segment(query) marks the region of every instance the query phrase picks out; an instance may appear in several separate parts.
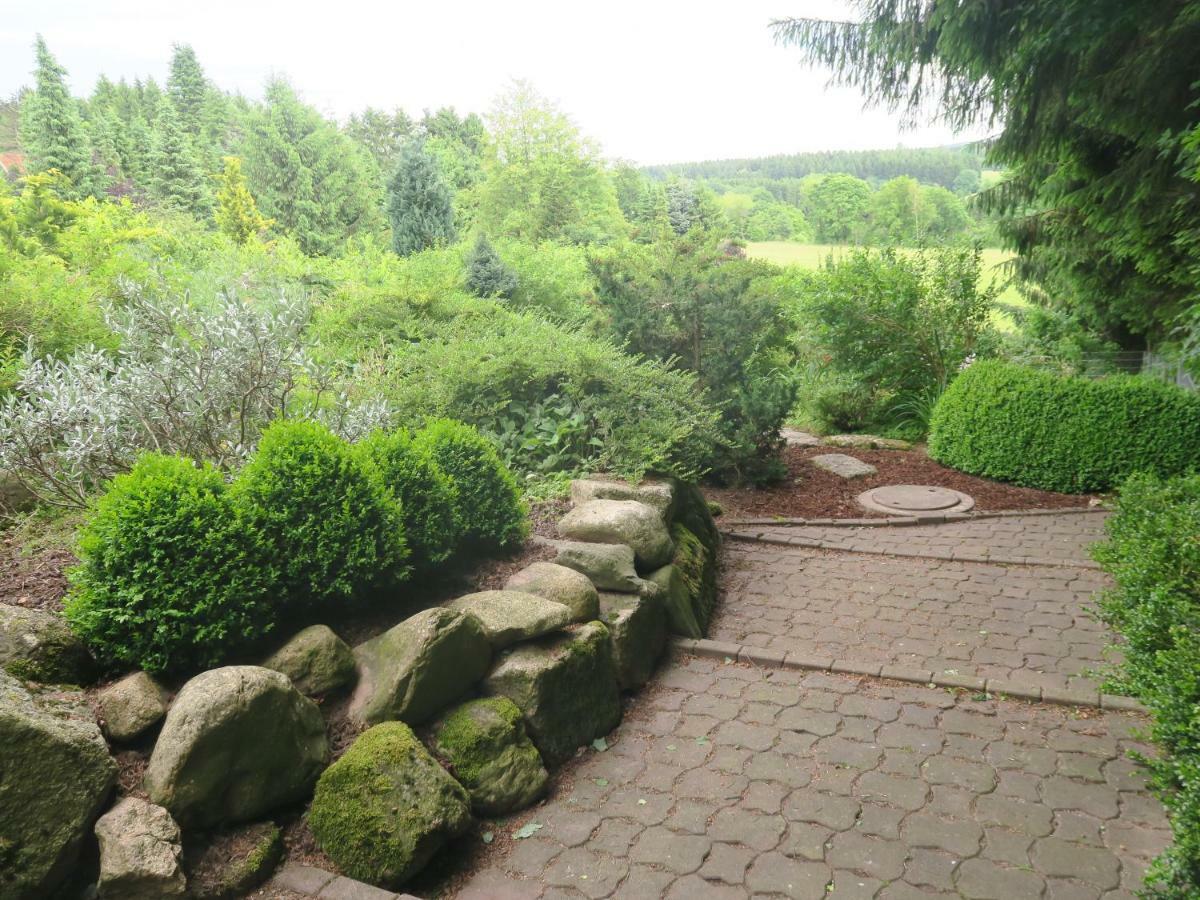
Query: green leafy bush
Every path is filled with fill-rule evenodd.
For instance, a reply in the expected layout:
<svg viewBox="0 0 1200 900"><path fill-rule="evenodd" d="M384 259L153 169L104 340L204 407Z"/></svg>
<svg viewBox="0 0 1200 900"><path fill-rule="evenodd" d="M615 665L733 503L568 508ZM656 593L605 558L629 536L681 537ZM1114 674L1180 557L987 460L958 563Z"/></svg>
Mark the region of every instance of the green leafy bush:
<svg viewBox="0 0 1200 900"><path fill-rule="evenodd" d="M1118 675L1118 687L1137 695L1152 712L1151 736L1163 751L1159 759L1148 761L1156 790L1166 806L1174 833L1174 844L1156 861L1147 880L1153 896L1182 900L1200 895L1200 475L1165 481L1145 474L1131 478L1120 490L1116 513L1107 523L1108 541L1096 547L1093 553L1117 584L1100 598L1101 616L1124 636L1124 661Z"/></svg>
<svg viewBox="0 0 1200 900"><path fill-rule="evenodd" d="M290 607L311 608L347 601L378 582L402 580L406 573L403 565L408 555L402 511L373 465L325 427L311 421L278 421L264 431L256 453L238 475L232 489L233 497L270 548L279 601Z"/></svg>
<svg viewBox="0 0 1200 900"><path fill-rule="evenodd" d="M493 444L474 429L462 423L444 419L431 421L414 437L414 446L430 454L437 464L453 480L458 496L458 519L466 542L474 550L504 549L520 544L527 532L527 515L516 481L501 461Z"/></svg>
<svg viewBox="0 0 1200 900"><path fill-rule="evenodd" d="M71 574L72 585L64 613L72 628L102 660L159 672L183 672L213 666L271 629L271 602L275 600L265 544L259 531L238 512L220 472L208 465L199 466L182 457L147 454L127 474L117 476L96 503L78 538L80 564Z"/></svg>
<svg viewBox="0 0 1200 900"><path fill-rule="evenodd" d="M1200 465L1200 395L1163 383L1133 376L1119 376L1097 381L1055 375L997 361L975 363L948 387L935 408L930 425L929 454L940 462L963 471L1031 487L1069 492L1082 492L1112 488L1130 474L1142 471L1168 476L1182 474Z"/></svg>
<svg viewBox="0 0 1200 900"><path fill-rule="evenodd" d="M443 562L453 554L460 535L457 513L457 491L452 481L433 459L428 447L417 446L408 430L399 429L389 432L377 431L358 445L378 470L384 482L399 503L404 523L404 530L414 567L427 569Z"/></svg>

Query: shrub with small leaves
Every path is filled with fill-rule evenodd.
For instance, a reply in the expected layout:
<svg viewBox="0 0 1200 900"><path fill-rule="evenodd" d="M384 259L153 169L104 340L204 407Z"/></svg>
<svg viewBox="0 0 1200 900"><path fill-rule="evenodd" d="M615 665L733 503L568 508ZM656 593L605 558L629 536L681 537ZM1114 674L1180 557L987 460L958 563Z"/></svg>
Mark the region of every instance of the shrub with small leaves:
<svg viewBox="0 0 1200 900"><path fill-rule="evenodd" d="M350 600L372 586L404 580L408 553L401 507L384 485L377 467L318 422L278 421L265 430L257 451L236 479L231 492L248 520L263 535L278 577L279 601L290 607L317 608Z"/></svg>
<svg viewBox="0 0 1200 900"><path fill-rule="evenodd" d="M399 502L404 522L404 529L414 567L427 569L444 561L453 554L460 536L455 485L434 460L428 447L415 444L408 430L399 429L391 432L377 431L357 446L379 471L385 484Z"/></svg>
<svg viewBox="0 0 1200 900"><path fill-rule="evenodd" d="M187 672L217 665L270 629L272 590L265 546L258 531L239 514L220 472L208 465L198 465L183 457L146 454L125 474L115 477L98 500L80 532L77 551L82 563L70 573L72 585L64 613L71 627L101 660L154 672Z"/></svg>
<svg viewBox="0 0 1200 900"><path fill-rule="evenodd" d="M458 495L457 513L465 540L471 549L479 551L509 548L518 545L527 534L527 513L514 477L501 461L494 445L473 428L462 423L444 419L432 421L414 437L414 444L430 453L439 466L453 481Z"/></svg>

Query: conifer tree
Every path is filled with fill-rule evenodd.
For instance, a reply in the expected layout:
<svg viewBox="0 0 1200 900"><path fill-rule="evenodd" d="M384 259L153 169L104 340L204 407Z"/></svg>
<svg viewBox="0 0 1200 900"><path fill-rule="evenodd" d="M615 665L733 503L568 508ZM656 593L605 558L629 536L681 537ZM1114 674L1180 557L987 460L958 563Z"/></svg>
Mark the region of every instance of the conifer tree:
<svg viewBox="0 0 1200 900"><path fill-rule="evenodd" d="M101 187L100 173L92 160L92 149L76 102L70 95L65 82L66 71L51 55L43 38L39 35L36 40L35 90L27 95L21 109L21 140L26 157L26 168L32 173L54 169L62 173L71 184L66 190L71 199L98 194Z"/></svg>
<svg viewBox="0 0 1200 900"><path fill-rule="evenodd" d="M438 164L425 150L421 141L412 141L403 148L395 171L388 185L387 213L392 226L394 251L399 255L406 256L432 246L453 241L456 235L452 194L442 178Z"/></svg>
<svg viewBox="0 0 1200 900"><path fill-rule="evenodd" d="M180 128L193 140L199 137L203 111L208 91L207 81L194 51L190 45L175 43L167 83L167 93L176 111Z"/></svg>
<svg viewBox="0 0 1200 900"><path fill-rule="evenodd" d="M171 104L163 104L154 132L149 162L149 188L152 196L165 205L201 216L206 215L210 205L210 198L202 169L196 158L193 145L180 127L174 108Z"/></svg>
<svg viewBox="0 0 1200 900"><path fill-rule="evenodd" d="M217 176L218 184L214 217L218 229L240 244L244 244L270 226L271 222L260 213L242 172L241 161L238 157L224 157L224 170Z"/></svg>
<svg viewBox="0 0 1200 900"><path fill-rule="evenodd" d="M478 297L499 297L507 299L512 296L519 284L517 274L505 264L488 239L482 231L477 234L476 241L466 260L466 283L469 290Z"/></svg>

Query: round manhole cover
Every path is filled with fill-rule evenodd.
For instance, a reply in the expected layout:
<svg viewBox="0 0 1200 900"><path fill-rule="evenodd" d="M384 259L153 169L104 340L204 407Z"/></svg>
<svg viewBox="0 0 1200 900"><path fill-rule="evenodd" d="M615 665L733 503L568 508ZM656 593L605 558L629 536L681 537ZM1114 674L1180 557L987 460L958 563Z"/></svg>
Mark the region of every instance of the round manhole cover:
<svg viewBox="0 0 1200 900"><path fill-rule="evenodd" d="M970 496L951 489L925 485L892 485L874 489L859 495L858 502L866 509L880 513L916 516L928 513L937 514L966 512L974 507L974 501Z"/></svg>

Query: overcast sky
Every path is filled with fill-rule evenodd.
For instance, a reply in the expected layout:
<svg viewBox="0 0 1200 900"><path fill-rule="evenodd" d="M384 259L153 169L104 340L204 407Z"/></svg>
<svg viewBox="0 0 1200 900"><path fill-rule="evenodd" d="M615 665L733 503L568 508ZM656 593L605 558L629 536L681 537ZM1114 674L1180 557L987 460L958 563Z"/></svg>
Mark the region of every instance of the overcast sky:
<svg viewBox="0 0 1200 900"><path fill-rule="evenodd" d="M338 119L364 107L401 107L413 114L448 104L462 111L483 111L512 78L524 78L567 111L586 133L598 139L609 157L652 163L823 150L932 146L979 135L956 136L940 126L903 130L897 118L882 111L864 111L858 92L826 88L827 74L799 65L796 51L773 44L768 28L771 19L797 15L846 16L842 0L742 0L733 3L690 0L507 2L393 2L282 0L42 0L38 3L1 0L0 9L0 95L9 96L30 80L34 34L41 33L68 73L73 92L87 95L98 76L165 79L172 42L191 43L210 78L220 87L258 98L270 73L285 73L307 100Z"/></svg>

